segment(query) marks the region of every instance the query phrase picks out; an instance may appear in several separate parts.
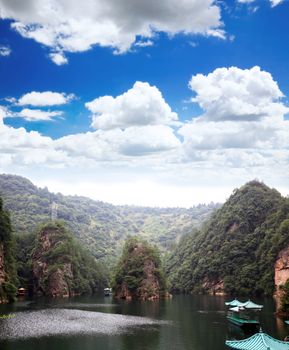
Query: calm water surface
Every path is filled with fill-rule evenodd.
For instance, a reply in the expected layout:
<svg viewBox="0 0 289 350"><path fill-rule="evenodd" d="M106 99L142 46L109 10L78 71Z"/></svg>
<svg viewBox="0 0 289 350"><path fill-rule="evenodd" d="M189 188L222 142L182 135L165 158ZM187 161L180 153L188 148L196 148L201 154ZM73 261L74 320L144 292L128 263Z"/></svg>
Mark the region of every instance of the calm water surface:
<svg viewBox="0 0 289 350"><path fill-rule="evenodd" d="M35 301L24 300L11 305L0 305L0 315L11 314L12 318L8 319L0 319L0 350L50 350L54 349L61 350L173 350L226 350L224 343L226 339L241 339L250 335L242 332L239 327L228 324L226 318L226 310L223 297L211 296L175 296L171 299L158 302L115 302L111 297L96 296L76 298L65 300L49 300L39 299ZM289 328L281 319L274 317L274 301L270 299L253 300L265 305L261 315L261 324L264 331L279 339L284 339L285 335L289 334Z"/></svg>

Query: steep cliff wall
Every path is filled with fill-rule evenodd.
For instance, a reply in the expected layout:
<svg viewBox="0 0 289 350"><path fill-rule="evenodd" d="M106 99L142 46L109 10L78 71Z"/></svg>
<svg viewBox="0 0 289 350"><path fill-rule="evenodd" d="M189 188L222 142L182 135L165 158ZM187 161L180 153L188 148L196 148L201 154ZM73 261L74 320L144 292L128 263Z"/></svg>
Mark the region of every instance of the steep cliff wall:
<svg viewBox="0 0 289 350"><path fill-rule="evenodd" d="M51 297L69 297L72 293L69 286L73 277L70 260L68 258L66 262L61 256L53 256L56 249L60 250L61 246L63 246L65 237L64 237L60 228L52 225L48 225L40 231L38 239L37 247L33 255L32 260L33 261L32 266L34 278L34 292L39 295L45 295Z"/></svg>
<svg viewBox="0 0 289 350"><path fill-rule="evenodd" d="M51 297L67 297L87 293L91 293L102 287L105 282L105 278L94 258L82 248L61 222L51 222L42 227L37 236L34 252L32 256L32 266L34 285L34 292L39 295L43 295Z"/></svg>
<svg viewBox="0 0 289 350"><path fill-rule="evenodd" d="M5 277L4 262L4 248L3 243L0 243L0 284L1 284L5 281Z"/></svg>
<svg viewBox="0 0 289 350"><path fill-rule="evenodd" d="M0 304L8 301L5 295L4 294L3 288L3 284L5 281L5 277L4 260L4 248L3 243L0 243Z"/></svg>
<svg viewBox="0 0 289 350"><path fill-rule="evenodd" d="M118 265L118 270L115 279L116 281L114 289L116 298L121 299L155 300L166 295L164 278L162 276L160 261L157 251L146 243L135 238L131 238L126 243L123 254Z"/></svg>
<svg viewBox="0 0 289 350"><path fill-rule="evenodd" d="M14 257L12 230L10 221L10 217L8 213L3 210L2 200L0 196L0 303L11 302L15 299L16 291L15 282L16 284L16 271Z"/></svg>
<svg viewBox="0 0 289 350"><path fill-rule="evenodd" d="M275 273L274 277L275 285L275 291L274 295L276 300L277 308L277 310L280 310L281 306L281 299L284 294L284 292L282 288L285 284L289 278L289 246L287 246L287 247L281 250L278 255L274 268Z"/></svg>

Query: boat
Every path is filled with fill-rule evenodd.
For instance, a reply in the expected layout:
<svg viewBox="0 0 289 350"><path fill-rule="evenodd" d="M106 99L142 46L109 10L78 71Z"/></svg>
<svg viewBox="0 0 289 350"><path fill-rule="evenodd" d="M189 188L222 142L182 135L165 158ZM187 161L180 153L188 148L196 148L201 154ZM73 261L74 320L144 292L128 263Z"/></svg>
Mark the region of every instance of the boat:
<svg viewBox="0 0 289 350"><path fill-rule="evenodd" d="M225 304L226 306L235 307L241 306L243 303L236 299L233 300L228 302L225 302Z"/></svg>
<svg viewBox="0 0 289 350"><path fill-rule="evenodd" d="M237 307L230 308L228 312L227 319L232 323L238 326L243 327L256 327L260 325L260 323L256 318L255 320L254 315L249 314L246 310L245 308L236 306Z"/></svg>
<svg viewBox="0 0 289 350"><path fill-rule="evenodd" d="M263 305L260 305L253 302L249 299L248 301L244 302L240 302L239 300L235 299L234 300L227 302L225 302L226 307L227 306L234 307L242 307L246 309L248 309L261 310L263 307Z"/></svg>
<svg viewBox="0 0 289 350"><path fill-rule="evenodd" d="M27 290L25 288L21 287L22 288L19 288L17 292L17 296L25 296L27 294Z"/></svg>
<svg viewBox="0 0 289 350"><path fill-rule="evenodd" d="M225 302L226 306L231 306L228 312L227 319L232 323L241 327L255 327L259 325L260 323L256 316L257 316L256 312L254 311L260 311L263 307L263 305L260 305L255 303L250 300L249 300L245 302L240 302L240 301L236 299L234 300L229 302Z"/></svg>
<svg viewBox="0 0 289 350"><path fill-rule="evenodd" d="M110 296L112 293L112 288L104 288L104 296Z"/></svg>
<svg viewBox="0 0 289 350"><path fill-rule="evenodd" d="M241 307L246 308L244 309L257 310L261 310L263 307L263 305L260 305L253 302L249 299L249 300L241 305Z"/></svg>
<svg viewBox="0 0 289 350"><path fill-rule="evenodd" d="M288 350L289 346L288 342L284 341L281 341L272 337L265 333L264 333L260 330L261 331L248 338L241 340L234 340L226 341L226 345L230 347L231 348L241 350L269 350L267 349L274 350Z"/></svg>

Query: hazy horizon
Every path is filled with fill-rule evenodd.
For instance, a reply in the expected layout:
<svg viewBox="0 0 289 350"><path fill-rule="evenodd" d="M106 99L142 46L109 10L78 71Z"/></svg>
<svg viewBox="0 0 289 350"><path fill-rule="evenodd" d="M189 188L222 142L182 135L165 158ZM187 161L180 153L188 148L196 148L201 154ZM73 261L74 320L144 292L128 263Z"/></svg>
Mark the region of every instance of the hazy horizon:
<svg viewBox="0 0 289 350"><path fill-rule="evenodd" d="M235 188L219 188L218 191L212 190L207 193L207 200L200 201L191 199L187 192L186 195L178 189L173 193L167 190L166 194L167 196L164 203L169 203L169 199L171 199L171 205L162 204L162 202L154 199L156 198L150 194L152 193L147 191L147 187L143 187L143 191L144 197L140 200L136 200L137 193L133 192L129 199L124 194L119 192L111 194L109 189L99 187L89 183L85 186L72 189L70 186L66 187L61 183L46 183L42 181L37 181L21 175L13 174L0 174L1 175L12 175L21 176L31 181L36 186L40 188L48 188L49 192L58 193L69 196L82 196L93 200L100 201L115 205L124 205L145 207L158 208L190 208L194 206L205 204L207 205L211 203L220 204L224 203L232 193ZM276 188L283 196L289 196L286 192ZM192 188L192 194L195 194L196 189ZM180 197L175 198L172 194L176 194ZM195 198L201 198L201 193ZM188 201L184 206L184 199ZM250 179L253 180L257 180L263 182L259 179ZM201 192L199 188L197 192ZM174 203L178 203L180 199L179 205ZM149 195L145 196L146 192ZM137 187L141 189L141 186ZM187 191L186 187L184 191ZM216 197L216 200L212 199Z"/></svg>

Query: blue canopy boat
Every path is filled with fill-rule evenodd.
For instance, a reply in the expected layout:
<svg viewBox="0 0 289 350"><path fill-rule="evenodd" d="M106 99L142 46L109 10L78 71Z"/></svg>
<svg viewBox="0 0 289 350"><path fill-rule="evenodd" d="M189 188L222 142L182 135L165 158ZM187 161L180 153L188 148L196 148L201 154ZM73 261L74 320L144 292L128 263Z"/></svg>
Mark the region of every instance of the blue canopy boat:
<svg viewBox="0 0 289 350"><path fill-rule="evenodd" d="M240 306L246 309L257 310L261 310L263 307L263 305L260 305L255 303L250 300L247 301Z"/></svg>
<svg viewBox="0 0 289 350"><path fill-rule="evenodd" d="M243 303L236 299L233 300L228 302L225 302L225 305L232 307L237 307L242 305Z"/></svg>
<svg viewBox="0 0 289 350"><path fill-rule="evenodd" d="M262 309L263 307L263 305L260 305L253 302L249 299L248 301L244 302L240 302L239 300L235 299L234 300L227 302L225 302L225 305L232 307L242 307L246 309L257 309L255 310Z"/></svg>
<svg viewBox="0 0 289 350"><path fill-rule="evenodd" d="M289 350L289 342L281 341L274 338L260 331L261 332L257 333L250 337L246 339L242 340L236 340L226 341L226 345L234 349L243 350Z"/></svg>
<svg viewBox="0 0 289 350"><path fill-rule="evenodd" d="M241 327L255 327L259 325L260 323L258 319L256 319L256 314L248 311L260 311L263 307L263 305L256 304L249 300L248 301L243 303L235 299L234 301L224 303L227 305L237 305L235 306L230 308L228 312L227 319L232 323Z"/></svg>

